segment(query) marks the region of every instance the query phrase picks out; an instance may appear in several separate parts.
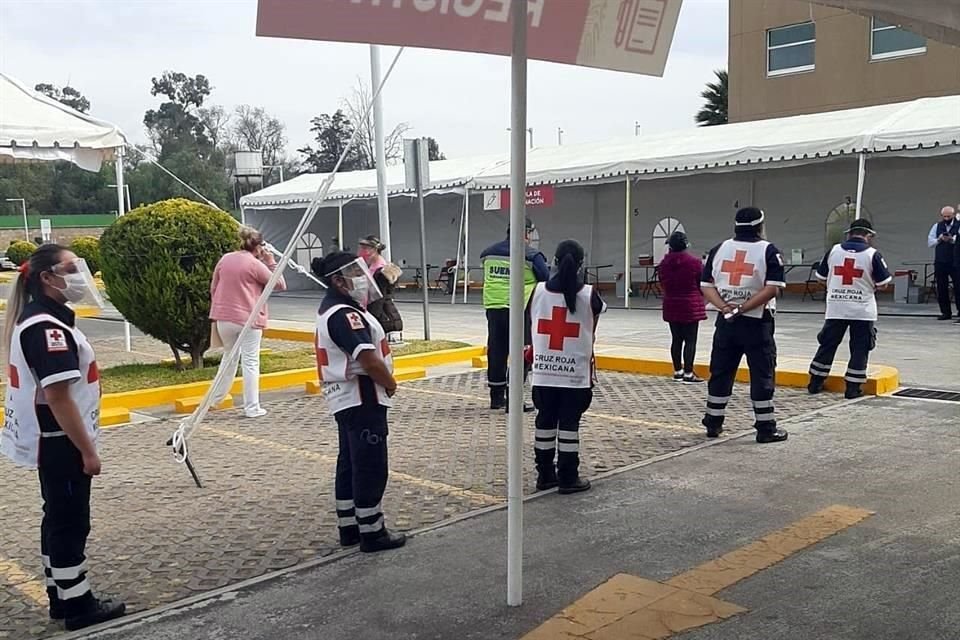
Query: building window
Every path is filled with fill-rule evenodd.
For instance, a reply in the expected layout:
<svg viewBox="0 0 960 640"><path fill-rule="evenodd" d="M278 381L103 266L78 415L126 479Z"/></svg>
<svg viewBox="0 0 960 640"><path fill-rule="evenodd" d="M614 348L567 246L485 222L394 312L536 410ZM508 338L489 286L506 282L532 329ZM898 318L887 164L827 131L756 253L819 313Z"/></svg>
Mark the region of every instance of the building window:
<svg viewBox="0 0 960 640"><path fill-rule="evenodd" d="M877 60L922 54L926 52L926 39L902 28L897 25L885 22L876 18L872 18L871 27L871 60Z"/></svg>
<svg viewBox="0 0 960 640"><path fill-rule="evenodd" d="M295 252L295 262L309 271L313 258L323 257L322 242L315 233L307 232L302 235L298 241Z"/></svg>
<svg viewBox="0 0 960 640"><path fill-rule="evenodd" d="M812 21L796 25L767 30L767 76L774 76L815 70L815 25Z"/></svg>
<svg viewBox="0 0 960 640"><path fill-rule="evenodd" d="M843 242L846 236L846 231L856 219L856 203L849 196L844 203L839 205L829 212L825 222L825 233L824 240L825 250L829 250L836 244ZM861 218L872 221L872 215L865 205L861 207Z"/></svg>
<svg viewBox="0 0 960 640"><path fill-rule="evenodd" d="M674 218L665 218L660 220L654 228L652 234L652 247L654 263L658 265L663 258L668 252L667 242L670 236L676 231L685 232L685 228L681 222Z"/></svg>

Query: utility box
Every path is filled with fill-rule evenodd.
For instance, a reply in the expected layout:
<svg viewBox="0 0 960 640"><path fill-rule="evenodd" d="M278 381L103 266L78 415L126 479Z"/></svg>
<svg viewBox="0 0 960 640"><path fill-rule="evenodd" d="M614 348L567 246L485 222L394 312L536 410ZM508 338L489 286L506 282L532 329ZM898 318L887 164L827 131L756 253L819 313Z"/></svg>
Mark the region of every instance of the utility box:
<svg viewBox="0 0 960 640"><path fill-rule="evenodd" d="M896 270L894 274L894 303L910 303L915 304L919 302L919 290L915 285L916 272L912 270Z"/></svg>

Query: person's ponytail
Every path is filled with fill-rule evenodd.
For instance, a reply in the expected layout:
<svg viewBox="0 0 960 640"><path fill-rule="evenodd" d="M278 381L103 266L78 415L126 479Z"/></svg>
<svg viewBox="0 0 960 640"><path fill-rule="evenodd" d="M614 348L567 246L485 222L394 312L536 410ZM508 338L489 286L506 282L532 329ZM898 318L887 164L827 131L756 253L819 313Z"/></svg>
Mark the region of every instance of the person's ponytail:
<svg viewBox="0 0 960 640"><path fill-rule="evenodd" d="M563 255L559 262L556 278L559 284L565 300L567 307L571 313L575 313L576 309L577 295L581 287L579 275L579 265L572 254L568 253Z"/></svg>
<svg viewBox="0 0 960 640"><path fill-rule="evenodd" d="M15 327L26 305L43 293L43 284L40 278L41 273L51 270L60 260L61 253L68 250L60 245L52 244L46 244L38 248L20 268L14 279L10 284L10 292L6 303L2 350L5 356L4 361L9 364L9 356L11 348L11 342Z"/></svg>
<svg viewBox="0 0 960 640"><path fill-rule="evenodd" d="M12 338L16 324L26 304L28 295L26 289L27 275L21 272L15 275L13 281L9 284L10 289L6 303L5 312L5 320L3 332L3 363L9 364Z"/></svg>

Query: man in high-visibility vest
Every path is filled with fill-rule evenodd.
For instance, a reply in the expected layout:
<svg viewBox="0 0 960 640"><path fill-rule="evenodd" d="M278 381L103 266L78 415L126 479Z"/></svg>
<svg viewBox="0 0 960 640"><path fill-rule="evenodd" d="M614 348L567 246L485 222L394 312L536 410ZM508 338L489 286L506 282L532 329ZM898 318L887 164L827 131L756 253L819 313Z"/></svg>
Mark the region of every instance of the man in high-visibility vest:
<svg viewBox="0 0 960 640"><path fill-rule="evenodd" d="M483 301L486 312L488 331L487 353L488 363L487 374L492 410L507 409L507 362L509 347L510 240L508 227L506 239L489 247L481 253L484 276ZM524 271L524 306L528 302L536 284L548 280L550 271L545 258L540 251L530 246L531 235L535 227L530 219L525 220L526 253ZM525 326L525 344L530 344L530 326ZM524 411L532 411L533 407L525 404Z"/></svg>

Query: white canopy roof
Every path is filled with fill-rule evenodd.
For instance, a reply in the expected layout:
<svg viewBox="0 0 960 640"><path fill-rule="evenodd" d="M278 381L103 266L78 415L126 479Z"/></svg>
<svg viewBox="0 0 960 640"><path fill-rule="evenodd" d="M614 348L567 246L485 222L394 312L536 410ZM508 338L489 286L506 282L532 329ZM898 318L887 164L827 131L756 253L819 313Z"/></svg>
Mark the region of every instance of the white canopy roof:
<svg viewBox="0 0 960 640"><path fill-rule="evenodd" d="M527 184L534 185L608 181L624 175L653 178L713 171L731 171L825 161L835 157L863 152L929 156L960 152L960 96L947 96L864 108L700 128L603 142L531 149L527 158ZM467 187L481 189L503 188L509 186L510 166L508 155L431 162L430 166L431 192ZM308 202L326 175L305 175L240 198L244 208L296 207ZM328 198L332 200L373 197L376 193L376 174L373 170L338 174ZM389 192L404 193L402 165L388 168Z"/></svg>
<svg viewBox="0 0 960 640"><path fill-rule="evenodd" d="M89 171L99 171L102 162L113 158L114 149L126 145L125 135L115 125L76 111L46 96L33 91L7 75L0 73L0 162L67 160Z"/></svg>

